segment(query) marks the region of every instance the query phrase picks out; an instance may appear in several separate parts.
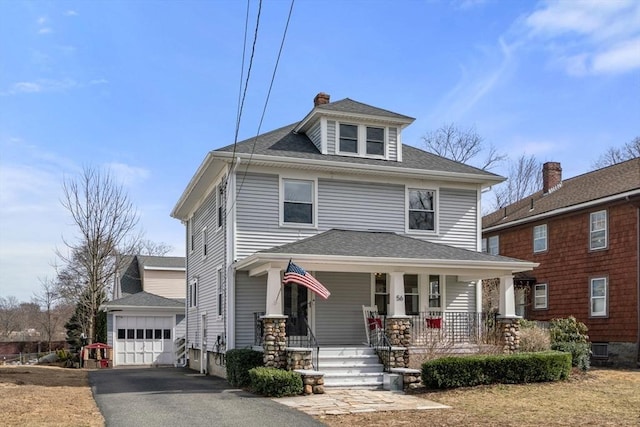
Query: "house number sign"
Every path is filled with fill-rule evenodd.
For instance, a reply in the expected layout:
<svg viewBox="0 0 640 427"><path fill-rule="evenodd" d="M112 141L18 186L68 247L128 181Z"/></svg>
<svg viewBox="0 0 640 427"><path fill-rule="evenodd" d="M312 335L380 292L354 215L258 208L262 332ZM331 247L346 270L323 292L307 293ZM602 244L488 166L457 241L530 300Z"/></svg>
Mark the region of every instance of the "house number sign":
<svg viewBox="0 0 640 427"><path fill-rule="evenodd" d="M396 301L403 301L404 299L403 295L396 295Z"/></svg>

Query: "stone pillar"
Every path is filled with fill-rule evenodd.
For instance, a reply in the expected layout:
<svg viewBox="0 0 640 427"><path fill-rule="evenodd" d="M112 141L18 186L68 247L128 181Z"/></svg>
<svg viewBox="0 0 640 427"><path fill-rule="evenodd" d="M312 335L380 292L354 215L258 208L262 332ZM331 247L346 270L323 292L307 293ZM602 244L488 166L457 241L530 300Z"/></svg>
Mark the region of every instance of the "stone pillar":
<svg viewBox="0 0 640 427"><path fill-rule="evenodd" d="M283 316L282 291L282 281L280 275L280 268L270 268L266 271L268 272L267 283L266 310L266 316Z"/></svg>
<svg viewBox="0 0 640 427"><path fill-rule="evenodd" d="M312 349L294 348L287 348L287 362L286 369L290 371L301 370L313 370L312 355Z"/></svg>
<svg viewBox="0 0 640 427"><path fill-rule="evenodd" d="M400 316L405 316L404 285L404 272L393 272L389 274L390 278L389 291L389 316L393 317Z"/></svg>
<svg viewBox="0 0 640 427"><path fill-rule="evenodd" d="M406 316L400 317L397 316L393 317L387 317L385 328L385 332L389 340L391 346L396 346L407 347L411 345L411 317Z"/></svg>
<svg viewBox="0 0 640 427"><path fill-rule="evenodd" d="M286 368L287 363L286 350L286 322L287 316L261 316L263 323L263 355L264 365L267 367L282 368Z"/></svg>
<svg viewBox="0 0 640 427"><path fill-rule="evenodd" d="M520 317L511 317L509 318L500 316L497 319L500 325L502 338L503 352L507 354L515 353L519 350L519 346L520 336L519 338L520 321Z"/></svg>
<svg viewBox="0 0 640 427"><path fill-rule="evenodd" d="M499 312L500 316L507 318L511 318L516 317L515 310L515 292L514 290L513 275L500 277L500 289Z"/></svg>

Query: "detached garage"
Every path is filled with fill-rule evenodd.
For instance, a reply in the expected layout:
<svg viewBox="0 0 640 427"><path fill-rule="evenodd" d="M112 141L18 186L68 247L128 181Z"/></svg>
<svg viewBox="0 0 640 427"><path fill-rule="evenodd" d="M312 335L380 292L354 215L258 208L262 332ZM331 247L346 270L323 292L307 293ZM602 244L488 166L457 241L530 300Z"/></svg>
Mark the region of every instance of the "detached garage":
<svg viewBox="0 0 640 427"><path fill-rule="evenodd" d="M126 297L103 304L102 309L107 312L107 343L113 347L114 361L114 366L133 365L173 365L177 363L179 357L178 350L185 333L184 322L184 300L166 298L143 291Z"/></svg>

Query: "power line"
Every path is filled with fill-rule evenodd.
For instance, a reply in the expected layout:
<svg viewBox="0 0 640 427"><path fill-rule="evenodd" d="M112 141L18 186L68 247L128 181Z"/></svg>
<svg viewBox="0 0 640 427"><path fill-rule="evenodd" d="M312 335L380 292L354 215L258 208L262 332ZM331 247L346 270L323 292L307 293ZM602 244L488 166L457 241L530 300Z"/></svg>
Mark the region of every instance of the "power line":
<svg viewBox="0 0 640 427"><path fill-rule="evenodd" d="M242 189L248 169L252 160L255 150L257 139L259 136L268 105L271 93L274 83L279 63L282 53L293 9L296 0L292 0L290 6L287 19L283 33L281 42L271 79L266 99L263 108L256 134L253 140L253 144L249 158L246 164L245 171L237 191L234 196L231 208L235 205L238 196ZM234 155L232 159L232 169L235 159L235 149L236 145L234 143ZM232 209L227 209L228 214Z"/></svg>

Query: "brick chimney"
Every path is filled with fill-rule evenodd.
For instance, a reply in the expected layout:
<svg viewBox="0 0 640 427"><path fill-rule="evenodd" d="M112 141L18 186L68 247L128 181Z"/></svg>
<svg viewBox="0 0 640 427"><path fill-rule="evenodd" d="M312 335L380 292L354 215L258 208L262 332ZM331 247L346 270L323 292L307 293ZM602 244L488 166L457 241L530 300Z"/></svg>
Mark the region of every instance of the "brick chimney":
<svg viewBox="0 0 640 427"><path fill-rule="evenodd" d="M543 194L547 194L553 191L559 187L562 183L562 170L560 162L546 162L543 166L542 172L543 184Z"/></svg>
<svg viewBox="0 0 640 427"><path fill-rule="evenodd" d="M314 107L316 107L320 105L327 104L330 102L330 95L322 92L320 92L315 96L314 101Z"/></svg>

